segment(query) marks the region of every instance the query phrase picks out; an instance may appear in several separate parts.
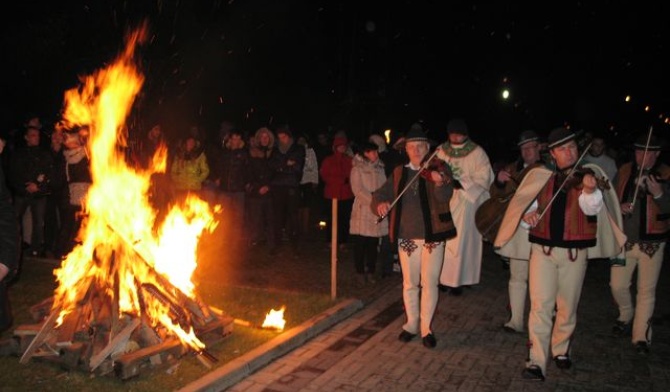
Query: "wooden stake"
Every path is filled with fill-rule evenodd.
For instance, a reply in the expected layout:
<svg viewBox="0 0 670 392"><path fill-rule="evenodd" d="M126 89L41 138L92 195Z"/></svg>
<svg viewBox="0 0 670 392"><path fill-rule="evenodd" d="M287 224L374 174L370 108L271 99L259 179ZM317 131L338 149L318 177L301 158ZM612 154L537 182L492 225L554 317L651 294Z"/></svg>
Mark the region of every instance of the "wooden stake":
<svg viewBox="0 0 670 392"><path fill-rule="evenodd" d="M338 199L332 199L331 226L331 299L334 300L337 296L337 263L338 239L337 235L338 219Z"/></svg>

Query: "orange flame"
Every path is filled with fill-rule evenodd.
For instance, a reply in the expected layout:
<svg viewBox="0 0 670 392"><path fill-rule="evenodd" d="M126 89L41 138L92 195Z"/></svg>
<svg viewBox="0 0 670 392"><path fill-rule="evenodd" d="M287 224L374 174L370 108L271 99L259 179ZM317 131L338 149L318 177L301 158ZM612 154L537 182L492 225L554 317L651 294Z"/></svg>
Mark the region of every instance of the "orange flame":
<svg viewBox="0 0 670 392"><path fill-rule="evenodd" d="M275 329L281 331L285 328L286 321L284 317L285 306L283 306L278 310L271 309L269 313L267 314L265 319L262 325L262 328L266 328Z"/></svg>
<svg viewBox="0 0 670 392"><path fill-rule="evenodd" d="M190 277L197 266L196 253L198 239L204 230L213 230L216 226L211 209L205 202L194 196L187 198L183 204L172 208L160 228L154 232L156 213L150 205L148 195L151 174L165 170L168 150L160 149L154 157L152 167L143 172L129 167L119 146L124 146L127 138L125 121L145 80L134 64L133 53L146 34L146 25L129 35L125 50L112 65L89 76L80 78L82 85L65 93L64 121L69 125L86 125L91 133L86 146L90 152L93 183L84 201L83 210L86 217L78 234L80 242L63 262L62 267L54 272L59 284L55 292L54 309L61 309L60 320L75 308L90 286L105 287L112 300L117 302L122 313L138 316L142 313L147 315L154 326L161 325L194 349L201 349L205 346L188 327L173 323L169 307L149 295L141 296L139 285L150 284L159 287L163 277L186 296L193 297L195 289ZM118 284L118 298L113 289Z"/></svg>

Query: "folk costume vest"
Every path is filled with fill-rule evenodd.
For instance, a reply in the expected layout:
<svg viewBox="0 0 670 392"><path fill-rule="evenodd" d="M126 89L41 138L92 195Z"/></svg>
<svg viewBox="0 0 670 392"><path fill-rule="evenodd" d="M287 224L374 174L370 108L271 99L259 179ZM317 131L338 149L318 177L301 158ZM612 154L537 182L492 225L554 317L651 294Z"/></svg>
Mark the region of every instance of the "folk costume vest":
<svg viewBox="0 0 670 392"><path fill-rule="evenodd" d="M637 195L636 203L640 203L641 212L639 226L639 238L643 241L666 241L670 230L670 214L665 214L661 213L651 194L646 191L640 190ZM622 202L631 202L635 191L635 183L639 175L638 169L633 170L633 163L629 162L621 166L619 171L616 191L619 198ZM670 179L670 167L664 164L657 164L650 172L660 179L665 180Z"/></svg>
<svg viewBox="0 0 670 392"><path fill-rule="evenodd" d="M418 195L421 201L421 205L425 230L425 242L439 242L456 236L456 230L451 215L448 201L444 202L438 200L435 196L434 190L435 184L420 177L416 180L418 184ZM400 222L402 207L402 203L398 203L391 211L389 223L390 223L389 233L391 242L397 241L397 235ZM394 170L393 174L394 184L394 194L398 195L400 191L404 188L408 180L409 174L409 170L403 166L397 166Z"/></svg>
<svg viewBox="0 0 670 392"><path fill-rule="evenodd" d="M579 249L591 247L596 244L597 222L597 216L586 216L579 206L578 199L582 191L582 186L580 181L576 186L565 186L555 198L541 220L529 233L529 242L547 246ZM537 196L539 211L544 211L557 190L562 184L564 177L560 174L554 174Z"/></svg>

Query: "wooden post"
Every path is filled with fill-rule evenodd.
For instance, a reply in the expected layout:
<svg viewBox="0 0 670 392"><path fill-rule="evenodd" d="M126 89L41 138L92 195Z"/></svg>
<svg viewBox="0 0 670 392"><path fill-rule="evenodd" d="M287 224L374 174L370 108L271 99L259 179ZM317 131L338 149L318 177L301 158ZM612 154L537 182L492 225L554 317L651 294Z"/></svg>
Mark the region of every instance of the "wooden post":
<svg viewBox="0 0 670 392"><path fill-rule="evenodd" d="M336 299L337 295L337 252L338 250L337 235L338 219L337 221L338 211L338 201L335 197L333 200L332 198L331 227L331 299Z"/></svg>

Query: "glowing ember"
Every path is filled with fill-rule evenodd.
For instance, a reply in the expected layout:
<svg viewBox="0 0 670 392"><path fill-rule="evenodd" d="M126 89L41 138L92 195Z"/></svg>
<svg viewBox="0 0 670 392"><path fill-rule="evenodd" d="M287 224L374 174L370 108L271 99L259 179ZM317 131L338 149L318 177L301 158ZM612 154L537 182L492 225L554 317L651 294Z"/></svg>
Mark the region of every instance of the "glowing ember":
<svg viewBox="0 0 670 392"><path fill-rule="evenodd" d="M173 301L183 296L194 299L194 288L191 277L197 265L196 252L199 237L205 229L212 231L216 226L211 209L205 202L194 196L170 210L160 228L154 229L157 213L149 203L150 175L166 169L167 149L159 149L153 160L153 166L145 171L139 171L127 165L122 149L127 138L124 122L144 81L133 60L136 45L142 41L146 32L144 27L129 36L125 51L108 67L92 75L81 78L82 85L65 93L64 121L69 126L87 126L91 132L87 146L90 152L93 183L89 190L83 206L86 218L78 235L81 244L75 247L63 262L62 267L54 272L59 283L55 292L53 309L60 312L59 323L71 312L92 286L101 287L118 303L119 317L126 315L148 318L152 326L161 326L194 350L200 350L205 346L195 335L187 320L176 321Z"/></svg>
<svg viewBox="0 0 670 392"><path fill-rule="evenodd" d="M261 328L266 328L279 330L279 331L283 330L286 322L283 316L284 316L285 306L281 306L283 307L279 310L270 309L272 310L267 314Z"/></svg>

